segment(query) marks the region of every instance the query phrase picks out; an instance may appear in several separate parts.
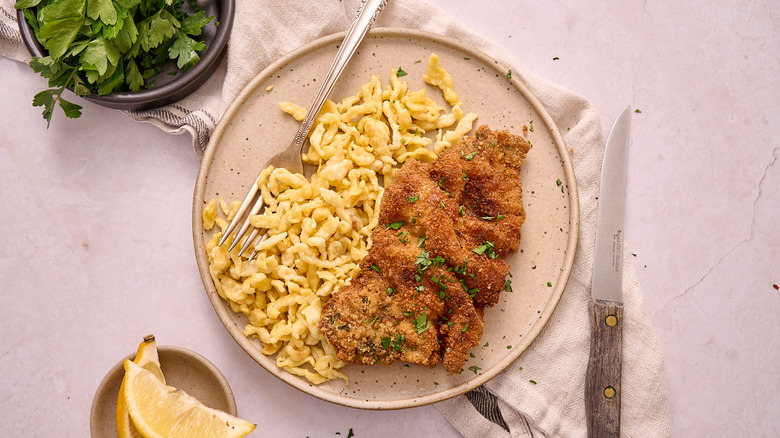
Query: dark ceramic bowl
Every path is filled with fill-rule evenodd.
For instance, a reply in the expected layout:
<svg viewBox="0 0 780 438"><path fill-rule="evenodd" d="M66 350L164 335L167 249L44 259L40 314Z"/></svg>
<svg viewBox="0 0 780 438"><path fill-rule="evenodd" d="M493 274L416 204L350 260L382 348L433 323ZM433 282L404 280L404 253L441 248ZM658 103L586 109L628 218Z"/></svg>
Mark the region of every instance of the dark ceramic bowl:
<svg viewBox="0 0 780 438"><path fill-rule="evenodd" d="M109 108L125 110L139 110L163 106L181 99L187 96L203 85L221 62L227 51L227 44L233 23L235 0L197 0L198 6L210 16L214 16L215 20L203 29L203 40L207 47L206 51L200 54L200 60L186 72L172 76L169 72L176 69L174 61L170 61L163 71L154 77L157 83L156 87L136 92L114 92L104 96L93 94L83 97L96 104ZM33 56L40 57L46 56L46 52L37 39L32 28L26 20L22 10L18 10L17 17L22 38L28 50ZM215 21L220 26L214 26Z"/></svg>

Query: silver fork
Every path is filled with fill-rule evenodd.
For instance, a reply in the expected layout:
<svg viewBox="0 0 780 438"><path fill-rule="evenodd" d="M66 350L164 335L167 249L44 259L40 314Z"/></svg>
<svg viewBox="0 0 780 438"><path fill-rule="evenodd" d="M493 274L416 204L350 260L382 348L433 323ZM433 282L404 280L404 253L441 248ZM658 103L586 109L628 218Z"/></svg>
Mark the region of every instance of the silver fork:
<svg viewBox="0 0 780 438"><path fill-rule="evenodd" d="M287 149L272 157L260 170L264 169L271 165L277 168L285 168L294 173L303 173L302 150L309 133L318 114L337 80L378 15L389 0L363 0L360 5L355 19L350 26L333 62L311 107L301 124L292 142ZM220 247L225 243L242 218L246 218L229 247L229 252L233 249L251 226L248 217L258 214L263 207L264 203L256 180L250 189L235 216L230 223L219 242ZM256 238L260 231L255 227L240 249L239 255L243 254ZM250 261L256 254L255 250L250 256ZM261 243L268 235L263 235L260 240Z"/></svg>

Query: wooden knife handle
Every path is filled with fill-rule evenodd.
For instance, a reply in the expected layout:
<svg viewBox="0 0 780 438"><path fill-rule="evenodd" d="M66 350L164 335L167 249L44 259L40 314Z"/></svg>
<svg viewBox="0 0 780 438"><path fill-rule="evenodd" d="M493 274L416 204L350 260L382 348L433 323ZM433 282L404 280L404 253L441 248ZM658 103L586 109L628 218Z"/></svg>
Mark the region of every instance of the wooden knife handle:
<svg viewBox="0 0 780 438"><path fill-rule="evenodd" d="M616 438L620 436L621 379L622 361L623 307L620 303L598 300L590 300L590 307L592 330L590 355L586 377L586 389L585 400L588 431L588 437L597 438Z"/></svg>

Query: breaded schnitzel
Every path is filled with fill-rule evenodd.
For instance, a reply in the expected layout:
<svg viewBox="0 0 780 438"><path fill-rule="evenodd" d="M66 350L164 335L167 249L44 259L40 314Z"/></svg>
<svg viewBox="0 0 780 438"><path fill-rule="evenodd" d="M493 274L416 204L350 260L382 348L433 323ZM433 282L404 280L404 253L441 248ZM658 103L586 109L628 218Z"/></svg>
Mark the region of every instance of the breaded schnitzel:
<svg viewBox="0 0 780 438"><path fill-rule="evenodd" d="M344 362L358 364L389 364L398 360L433 367L442 361L447 372L458 373L465 362L467 351L478 344L483 331L482 315L485 307L494 305L507 284L508 265L502 259L519 248L520 228L525 218L520 180L520 170L531 145L521 137L481 126L472 137L465 137L461 143L445 150L433 163L408 160L386 188L381 202L379 224L372 233L372 248L361 264L360 272L350 285L336 292L323 307L320 328Z"/></svg>

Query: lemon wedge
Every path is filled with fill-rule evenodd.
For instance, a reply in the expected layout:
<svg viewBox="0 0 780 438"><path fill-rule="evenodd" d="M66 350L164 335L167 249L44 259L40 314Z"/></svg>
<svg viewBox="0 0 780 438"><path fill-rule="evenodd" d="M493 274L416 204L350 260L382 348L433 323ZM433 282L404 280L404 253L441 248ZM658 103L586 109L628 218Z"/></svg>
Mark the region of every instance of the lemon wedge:
<svg viewBox="0 0 780 438"><path fill-rule="evenodd" d="M166 385L150 371L129 360L125 360L125 376L123 380L126 407L139 434L146 438L203 437L201 436L233 438L244 437L255 429L256 425L218 410L207 407L193 397L181 390Z"/></svg>
<svg viewBox="0 0 780 438"><path fill-rule="evenodd" d="M155 337L150 334L145 337L138 347L136 355L133 362L148 370L162 382L165 382L164 376L161 369L157 350ZM143 438L138 432L131 420L125 403L124 388L124 381L120 386L117 402L116 417L118 438Z"/></svg>

